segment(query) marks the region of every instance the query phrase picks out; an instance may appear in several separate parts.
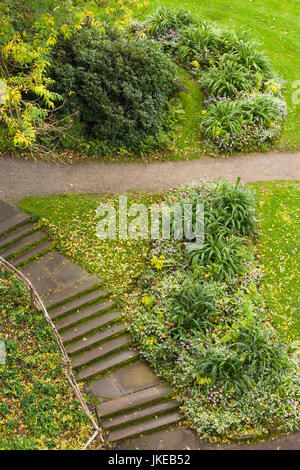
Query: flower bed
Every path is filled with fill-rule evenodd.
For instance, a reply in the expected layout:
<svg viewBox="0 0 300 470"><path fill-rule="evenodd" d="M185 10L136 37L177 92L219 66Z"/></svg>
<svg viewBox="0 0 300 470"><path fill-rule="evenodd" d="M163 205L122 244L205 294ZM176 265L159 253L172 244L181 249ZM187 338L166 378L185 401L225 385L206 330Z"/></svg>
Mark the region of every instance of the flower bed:
<svg viewBox="0 0 300 470"><path fill-rule="evenodd" d="M183 188L175 196L179 202L203 203L205 210L205 242L200 250L185 250L186 240L154 241L149 257L148 268L139 282L138 289L131 295L129 313L132 323L131 331L137 341L144 356L153 366L158 374L164 377L173 384L187 421L204 438L237 439L252 436L267 436L275 431L285 432L297 429L299 425L299 381L293 356L293 348L282 341L267 319L270 315L260 292L261 270L257 251L256 236L257 231L254 194L239 184L221 182Z"/></svg>

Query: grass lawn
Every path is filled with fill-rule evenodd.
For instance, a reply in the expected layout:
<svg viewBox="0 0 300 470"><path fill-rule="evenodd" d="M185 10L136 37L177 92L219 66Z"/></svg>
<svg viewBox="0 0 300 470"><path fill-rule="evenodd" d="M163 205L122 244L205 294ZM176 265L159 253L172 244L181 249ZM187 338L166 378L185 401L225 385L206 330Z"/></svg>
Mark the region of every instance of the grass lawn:
<svg viewBox="0 0 300 470"><path fill-rule="evenodd" d="M41 221L55 239L58 249L88 270L102 277L112 293L118 295L128 292L135 281L143 272L149 248L147 241L127 240L99 240L96 235L97 216L95 212L100 202L111 203L117 208L119 195L83 195L55 195L39 197L28 197L21 202L21 207L41 217ZM299 283L298 273L300 269L296 251L297 227L295 223L297 210L296 203L299 199L300 185L296 182L268 182L252 185L258 190L258 210L261 223L260 251L265 274L264 291L265 298L272 312L272 321L283 333L286 339L292 340L299 336L300 324L297 314ZM128 197L128 205L133 202L142 202L147 205L163 201L168 194L130 193Z"/></svg>
<svg viewBox="0 0 300 470"><path fill-rule="evenodd" d="M236 30L242 28L251 31L253 38L261 42L261 47L272 60L274 68L286 82L286 88L285 95L289 110L289 114L284 126L282 137L279 144L280 149L299 149L300 143L300 105L292 104L292 97L296 90L292 85L296 80L300 80L300 69L299 56L300 46L299 23L300 6L298 0L169 0L151 0L144 17L160 5L175 8L187 9L217 23L222 27Z"/></svg>
<svg viewBox="0 0 300 470"><path fill-rule="evenodd" d="M300 306L299 302L300 282L299 234L300 230L299 222L300 210L300 182L284 181L266 182L252 184L259 194L258 211L261 229L259 250L264 271L263 293L272 315L271 321L289 342L300 338Z"/></svg>
<svg viewBox="0 0 300 470"><path fill-rule="evenodd" d="M30 297L27 291L15 277L7 273L0 273L0 341L4 341L6 352L5 363L0 365L0 450L12 450L81 449L94 432L93 427L84 413L65 376L62 357L53 334L42 314L30 308Z"/></svg>

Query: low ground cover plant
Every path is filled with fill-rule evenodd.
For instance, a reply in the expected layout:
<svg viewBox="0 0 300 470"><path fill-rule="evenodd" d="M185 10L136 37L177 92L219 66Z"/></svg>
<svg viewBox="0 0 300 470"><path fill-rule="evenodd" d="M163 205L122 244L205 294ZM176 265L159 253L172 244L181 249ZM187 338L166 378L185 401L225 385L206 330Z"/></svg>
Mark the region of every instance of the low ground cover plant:
<svg viewBox="0 0 300 470"><path fill-rule="evenodd" d="M53 334L42 314L30 308L30 296L22 284L14 276L1 272L0 277L0 340L4 343L6 352L5 362L0 364L0 446L1 450L66 449L80 449L86 443L93 433L93 427L85 415L68 382L64 372L64 364L57 344Z"/></svg>

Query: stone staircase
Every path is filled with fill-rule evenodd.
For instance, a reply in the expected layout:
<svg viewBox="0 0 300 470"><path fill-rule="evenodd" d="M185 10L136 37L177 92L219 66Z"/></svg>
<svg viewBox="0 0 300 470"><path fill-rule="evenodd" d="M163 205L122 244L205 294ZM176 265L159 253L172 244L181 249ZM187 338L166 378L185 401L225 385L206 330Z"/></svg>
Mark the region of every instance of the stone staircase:
<svg viewBox="0 0 300 470"><path fill-rule="evenodd" d="M140 357L135 347L123 314L110 299L109 294L98 277L85 271L54 250L53 244L42 230L33 222L30 214L21 213L15 208L0 201L0 255L22 271L35 287L41 296L51 318L60 334L70 358L78 382L85 382L85 391L94 398L99 420L107 434L107 440L112 443L149 432L153 432L176 423L181 419L177 403L172 397L172 391Z"/></svg>

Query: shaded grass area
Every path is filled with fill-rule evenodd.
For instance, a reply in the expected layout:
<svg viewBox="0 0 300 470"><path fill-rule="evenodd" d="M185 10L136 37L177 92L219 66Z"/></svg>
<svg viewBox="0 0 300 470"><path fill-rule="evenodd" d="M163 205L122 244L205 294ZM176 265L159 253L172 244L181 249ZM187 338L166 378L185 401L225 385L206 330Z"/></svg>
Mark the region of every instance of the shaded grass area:
<svg viewBox="0 0 300 470"><path fill-rule="evenodd" d="M143 272L150 245L144 240L121 239L100 240L96 234L97 224L99 219L96 214L96 210L100 203L112 205L118 212L119 202L119 195L103 195L78 194L74 195L54 195L39 197L29 197L20 202L21 208L30 212L39 217L42 223L56 241L56 247L75 262L85 267L88 271L98 274L99 276L114 294L120 294L128 291L134 282ZM128 207L133 203L142 203L148 206L153 203L158 203L164 200L166 194L128 193ZM130 216L127 221L130 223Z"/></svg>
<svg viewBox="0 0 300 470"><path fill-rule="evenodd" d="M144 14L143 18L160 5L175 8L189 9L193 13L201 15L205 18L215 22L221 27L236 30L240 28L250 31L252 37L262 43L261 47L272 61L275 70L286 82L285 96L289 109L289 114L285 123L279 146L282 149L299 149L300 143L300 105L293 103L293 95L300 86L294 83L300 79L300 73L299 52L300 48L299 19L300 8L298 0L190 0L186 1L180 0L155 0L150 2L148 9Z"/></svg>
<svg viewBox="0 0 300 470"><path fill-rule="evenodd" d="M149 248L148 242L144 240L99 240L96 235L97 219L96 210L100 202L111 204L118 210L119 195L91 195L81 194L79 195L61 195L25 198L20 204L22 208L38 216L56 241L58 247L64 254L90 271L99 275L116 296L120 296L127 293L144 271ZM264 270L264 296L272 313L272 322L282 333L286 339L291 340L296 338L300 331L298 294L299 290L299 266L297 242L299 227L296 222L299 215L300 186L298 182L265 182L253 184L258 194L258 212L261 226L260 247L261 259ZM148 206L153 203L163 202L169 194L129 193L128 198L128 206L132 203L143 203Z"/></svg>
<svg viewBox="0 0 300 470"><path fill-rule="evenodd" d="M65 375L63 361L58 346L50 328L41 313L31 309L29 295L21 283L13 276L7 273L0 273L0 341L4 342L6 352L5 363L0 365L0 449L9 450L81 449L93 433L94 429L85 415L69 384Z"/></svg>
<svg viewBox="0 0 300 470"><path fill-rule="evenodd" d="M259 200L257 208L261 228L259 250L264 271L263 294L270 310L271 320L275 326L288 341L299 340L300 334L300 305L299 301L300 283L299 239L300 229L300 181L277 181L256 183L251 185L256 188Z"/></svg>

